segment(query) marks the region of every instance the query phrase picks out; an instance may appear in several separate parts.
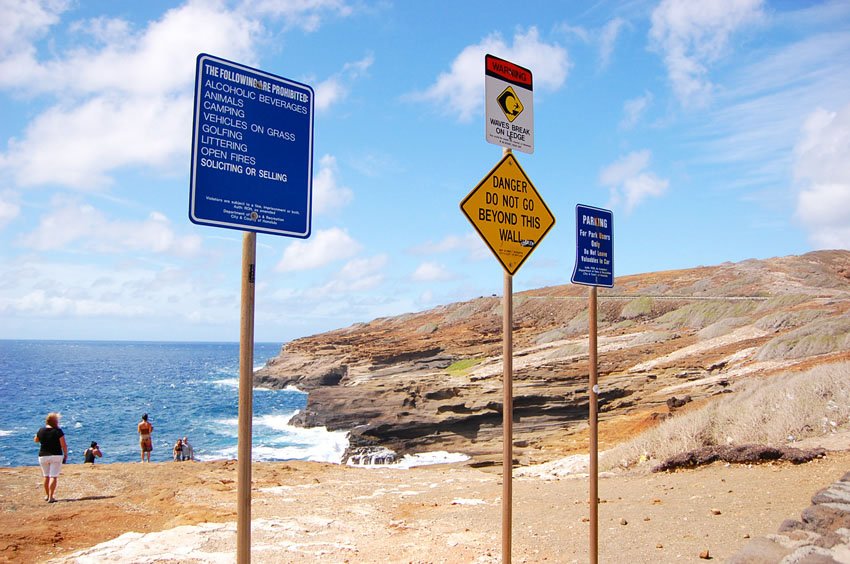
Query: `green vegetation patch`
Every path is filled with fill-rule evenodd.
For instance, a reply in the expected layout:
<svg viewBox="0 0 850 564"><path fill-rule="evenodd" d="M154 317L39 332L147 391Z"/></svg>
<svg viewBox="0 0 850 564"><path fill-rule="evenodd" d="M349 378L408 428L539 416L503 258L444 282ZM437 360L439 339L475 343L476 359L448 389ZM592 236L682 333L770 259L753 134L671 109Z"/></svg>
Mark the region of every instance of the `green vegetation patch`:
<svg viewBox="0 0 850 564"><path fill-rule="evenodd" d="M624 306L620 314L623 319L632 319L643 316L647 316L652 313L653 299L647 296L644 296L630 301Z"/></svg>
<svg viewBox="0 0 850 564"><path fill-rule="evenodd" d="M463 359L453 363L446 368L447 372L452 375L462 375L468 373L472 368L481 363L485 359L481 358L472 358L468 359Z"/></svg>
<svg viewBox="0 0 850 564"><path fill-rule="evenodd" d="M756 311L764 311L787 310L797 305L807 302L811 300L811 296L795 294L786 294L788 295L775 296L763 301Z"/></svg>
<svg viewBox="0 0 850 564"><path fill-rule="evenodd" d="M821 317L828 317L831 313L824 310L806 309L808 310L790 311L778 311L761 318L755 324L758 328L768 331L779 331L797 328L810 323Z"/></svg>
<svg viewBox="0 0 850 564"><path fill-rule="evenodd" d="M752 312L758 305L748 301L732 301L718 300L716 301L700 301L683 306L660 317L659 322L664 323L673 328L687 328L702 329L724 318L743 317Z"/></svg>
<svg viewBox="0 0 850 564"><path fill-rule="evenodd" d="M794 359L842 351L850 350L850 316L844 315L836 319L831 319L814 322L800 328L778 336L767 343L760 349L757 355L758 360L771 360Z"/></svg>

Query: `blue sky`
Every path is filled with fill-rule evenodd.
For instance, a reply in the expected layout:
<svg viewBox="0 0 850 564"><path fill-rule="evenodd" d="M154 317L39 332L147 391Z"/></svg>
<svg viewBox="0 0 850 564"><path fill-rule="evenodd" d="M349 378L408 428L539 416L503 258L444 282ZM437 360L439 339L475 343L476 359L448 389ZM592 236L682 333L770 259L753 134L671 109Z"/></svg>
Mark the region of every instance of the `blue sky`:
<svg viewBox="0 0 850 564"><path fill-rule="evenodd" d="M142 2L0 0L0 315L0 338L187 340L238 341L242 236L239 231L194 225L187 220L195 59L203 51L311 85L316 91L312 236L305 239L258 235L255 339L281 342L351 324L502 292L502 268L458 209L462 199L501 158L501 148L484 141L484 55L489 52L533 71L535 153L515 154L558 222L513 279L515 291L568 283L575 257L574 209L577 202L614 211L614 259L616 276L850 246L850 3L740 0L588 2L365 2L341 0Z"/></svg>

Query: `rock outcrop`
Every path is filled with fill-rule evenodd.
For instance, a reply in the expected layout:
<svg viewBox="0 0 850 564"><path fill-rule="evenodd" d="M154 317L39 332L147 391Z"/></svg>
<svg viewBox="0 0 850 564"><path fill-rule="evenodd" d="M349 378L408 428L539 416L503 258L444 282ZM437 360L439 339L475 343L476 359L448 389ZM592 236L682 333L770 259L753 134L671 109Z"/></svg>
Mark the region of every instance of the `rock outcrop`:
<svg viewBox="0 0 850 564"><path fill-rule="evenodd" d="M599 289L599 397L602 446L725 392L740 380L848 357L850 342L850 251L821 251L803 255L616 278L614 289ZM309 394L306 409L295 418L295 424L350 430L352 448L385 447L400 454L429 450L452 450L470 455L479 465L497 462L501 452L502 392L502 340L501 297L490 295L421 312L380 319L290 342L254 376L257 385L275 387L296 386ZM586 288L568 285L520 292L514 295L513 417L516 458L521 463L543 462L565 451L587 445L578 441L588 416L588 321Z"/></svg>
<svg viewBox="0 0 850 564"><path fill-rule="evenodd" d="M748 464L772 461L780 461L801 464L826 455L826 450L822 448L806 449L800 449L792 447L777 447L766 445L716 445L678 454L653 467L652 472L661 472L674 470L682 468L692 468L719 461L738 464Z"/></svg>
<svg viewBox="0 0 850 564"><path fill-rule="evenodd" d="M777 534L753 539L736 554L726 561L731 564L769 564L779 562L792 564L805 562L829 564L850 562L850 472L837 482L815 494L812 499L812 505L803 511L800 520L787 520L782 523Z"/></svg>

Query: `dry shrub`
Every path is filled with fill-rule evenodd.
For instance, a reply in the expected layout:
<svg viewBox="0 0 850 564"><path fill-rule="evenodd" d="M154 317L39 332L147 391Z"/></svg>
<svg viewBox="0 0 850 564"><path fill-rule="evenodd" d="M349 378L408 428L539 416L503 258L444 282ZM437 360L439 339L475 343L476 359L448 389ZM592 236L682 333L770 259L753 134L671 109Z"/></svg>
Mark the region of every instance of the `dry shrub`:
<svg viewBox="0 0 850 564"><path fill-rule="evenodd" d="M620 315L624 319L632 319L644 316L649 316L653 310L653 299L647 296L643 296L630 301L623 307Z"/></svg>
<svg viewBox="0 0 850 564"><path fill-rule="evenodd" d="M774 338L763 346L759 351L756 358L763 361L791 359L807 357L850 349L850 315L846 314L837 318L821 320L809 324Z"/></svg>
<svg viewBox="0 0 850 564"><path fill-rule="evenodd" d="M826 435L839 430L850 429L850 362L819 366L802 373L787 373L766 379L753 379L740 386L735 393L723 396L699 409L676 416L631 440L603 453L599 464L602 469L631 466L643 460L663 460L671 456L701 447L722 444L762 444L778 446L806 438Z"/></svg>
<svg viewBox="0 0 850 564"><path fill-rule="evenodd" d="M733 317L743 317L751 313L757 306L747 301L700 301L683 306L660 317L659 322L666 324L672 328L689 328L702 329L720 320Z"/></svg>
<svg viewBox="0 0 850 564"><path fill-rule="evenodd" d="M748 318L740 317L722 319L702 329L697 333L697 337L701 340L707 340L722 336L727 334L738 328L748 324L749 320Z"/></svg>
<svg viewBox="0 0 850 564"><path fill-rule="evenodd" d="M811 301L811 296L799 294L786 294L784 295L774 296L762 302L756 310L756 312L765 312L779 310L787 310L792 308L797 305Z"/></svg>
<svg viewBox="0 0 850 564"><path fill-rule="evenodd" d="M808 309L797 311L779 311L765 316L756 321L755 326L762 330L775 332L792 329L803 326L821 317L829 316L831 312L824 310L817 310Z"/></svg>
<svg viewBox="0 0 850 564"><path fill-rule="evenodd" d="M664 331L643 331L635 335L635 338L630 342L634 346L661 343L672 339L678 337L678 334Z"/></svg>

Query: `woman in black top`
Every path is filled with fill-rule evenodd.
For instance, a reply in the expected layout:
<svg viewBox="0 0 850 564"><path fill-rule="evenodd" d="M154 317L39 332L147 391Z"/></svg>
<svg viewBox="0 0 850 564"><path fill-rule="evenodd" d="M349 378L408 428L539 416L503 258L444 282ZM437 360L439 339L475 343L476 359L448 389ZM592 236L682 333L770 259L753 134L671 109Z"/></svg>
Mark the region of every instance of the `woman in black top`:
<svg viewBox="0 0 850 564"><path fill-rule="evenodd" d="M56 501L54 496L62 464L66 463L67 455L67 446L63 431L59 426L60 414L52 412L46 416L46 426L39 429L33 441L40 444L39 457L39 463L42 469L44 480L45 501L52 503Z"/></svg>
<svg viewBox="0 0 850 564"><path fill-rule="evenodd" d="M102 453L96 441L92 441L90 447L84 453L84 463L89 463L94 464L95 461L95 457L102 457Z"/></svg>

